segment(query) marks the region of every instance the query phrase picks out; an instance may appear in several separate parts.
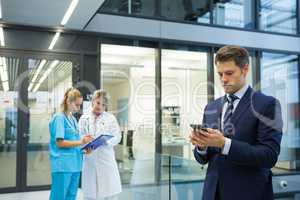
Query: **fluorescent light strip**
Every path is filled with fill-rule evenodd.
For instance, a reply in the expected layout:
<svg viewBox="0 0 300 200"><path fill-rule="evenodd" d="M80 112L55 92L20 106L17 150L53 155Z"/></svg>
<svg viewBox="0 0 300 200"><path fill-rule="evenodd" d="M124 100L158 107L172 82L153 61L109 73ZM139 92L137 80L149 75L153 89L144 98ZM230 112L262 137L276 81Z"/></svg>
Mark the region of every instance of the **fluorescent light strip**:
<svg viewBox="0 0 300 200"><path fill-rule="evenodd" d="M80 0L72 0L72 1L63 18L61 22L61 26L62 25L64 26L68 21L75 9L79 1Z"/></svg>
<svg viewBox="0 0 300 200"><path fill-rule="evenodd" d="M48 48L50 50L52 50L58 39L60 35L60 32L56 32Z"/></svg>
<svg viewBox="0 0 300 200"><path fill-rule="evenodd" d="M0 71L1 79L2 82L8 81L7 68L6 64L5 57L2 57L2 67L0 67Z"/></svg>
<svg viewBox="0 0 300 200"><path fill-rule="evenodd" d="M38 83L33 90L33 92L36 92L39 88L42 82L43 83L44 81L51 72L57 65L59 62L58 60L54 60L51 64L50 66L40 79Z"/></svg>
<svg viewBox="0 0 300 200"><path fill-rule="evenodd" d="M9 91L9 85L7 80L6 82L2 82L3 88L3 89L5 92Z"/></svg>
<svg viewBox="0 0 300 200"><path fill-rule="evenodd" d="M7 67L5 57L2 57L2 62L3 70L6 71L7 71Z"/></svg>
<svg viewBox="0 0 300 200"><path fill-rule="evenodd" d="M5 57L1 57L0 59L2 60L1 63L2 61L1 65L2 64L0 67L0 73L2 84L3 89L5 92L9 91L8 75L7 71L7 67Z"/></svg>
<svg viewBox="0 0 300 200"><path fill-rule="evenodd" d="M3 62L4 64L3 60L5 60L3 58L5 57L0 57L0 67L4 65Z"/></svg>
<svg viewBox="0 0 300 200"><path fill-rule="evenodd" d="M3 27L0 27L0 44L1 46L5 46L4 33Z"/></svg>
<svg viewBox="0 0 300 200"><path fill-rule="evenodd" d="M38 76L38 75L44 66L46 64L47 60L43 59L39 64L38 68L34 75L28 88L28 91L31 91L32 88L34 83L35 83Z"/></svg>

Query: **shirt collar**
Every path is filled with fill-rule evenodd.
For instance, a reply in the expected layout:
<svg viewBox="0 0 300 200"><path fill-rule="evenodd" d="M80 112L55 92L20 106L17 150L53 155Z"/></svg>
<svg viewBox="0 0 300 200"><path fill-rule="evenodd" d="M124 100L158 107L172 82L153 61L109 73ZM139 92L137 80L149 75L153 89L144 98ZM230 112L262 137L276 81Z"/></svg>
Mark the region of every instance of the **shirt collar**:
<svg viewBox="0 0 300 200"><path fill-rule="evenodd" d="M248 83L247 85L246 83L243 87L233 94L239 98L239 100L243 97L249 87ZM227 98L229 94L226 94Z"/></svg>
<svg viewBox="0 0 300 200"><path fill-rule="evenodd" d="M103 112L99 115L95 115L92 111L91 109L90 112L90 117L91 115L92 119L96 119L97 117L97 119L103 116L104 114L104 112Z"/></svg>

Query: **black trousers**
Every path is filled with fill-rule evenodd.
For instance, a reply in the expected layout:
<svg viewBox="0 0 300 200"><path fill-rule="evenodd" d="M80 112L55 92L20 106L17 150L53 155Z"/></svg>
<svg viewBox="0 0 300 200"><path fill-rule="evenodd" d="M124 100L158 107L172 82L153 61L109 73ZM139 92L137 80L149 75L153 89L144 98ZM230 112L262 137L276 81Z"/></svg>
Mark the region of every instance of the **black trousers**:
<svg viewBox="0 0 300 200"><path fill-rule="evenodd" d="M220 188L219 183L218 181L215 193L215 200L221 200L220 193Z"/></svg>

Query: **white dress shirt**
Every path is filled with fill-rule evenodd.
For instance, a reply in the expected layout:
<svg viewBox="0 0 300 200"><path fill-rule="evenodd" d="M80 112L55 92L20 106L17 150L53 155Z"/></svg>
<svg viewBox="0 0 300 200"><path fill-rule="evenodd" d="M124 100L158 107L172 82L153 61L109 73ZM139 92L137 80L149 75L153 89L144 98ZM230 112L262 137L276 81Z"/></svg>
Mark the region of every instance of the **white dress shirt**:
<svg viewBox="0 0 300 200"><path fill-rule="evenodd" d="M241 99L245 94L250 85L246 84L243 87L235 93L233 94L238 97L233 103L233 107L232 114L235 111ZM231 143L231 139L225 137L225 143L221 153L224 155L228 155L230 149ZM228 102L226 101L223 106L222 111L221 125L221 129L223 129L223 125L225 112L228 106ZM196 148L197 152L203 155L206 154L206 149L204 150L199 150L199 148ZM227 97L230 94L226 94Z"/></svg>

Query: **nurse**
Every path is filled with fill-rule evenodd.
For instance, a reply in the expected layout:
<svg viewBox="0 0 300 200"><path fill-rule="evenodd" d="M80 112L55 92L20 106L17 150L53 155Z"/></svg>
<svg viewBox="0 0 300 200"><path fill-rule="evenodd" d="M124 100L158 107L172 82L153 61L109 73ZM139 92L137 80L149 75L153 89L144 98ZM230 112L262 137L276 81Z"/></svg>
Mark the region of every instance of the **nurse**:
<svg viewBox="0 0 300 200"><path fill-rule="evenodd" d="M91 111L80 118L79 123L79 128L81 133L84 134L88 133L92 135L92 137L96 137L102 134L110 134L114 136L113 138L109 140L107 145L98 148L88 154L84 155L82 178L82 188L84 200L114 200L118 199L118 195L121 191L121 184L120 177L115 157L113 146L117 145L120 142L121 138L120 128L116 119L112 114L106 112L108 103L107 93L103 90L98 90L93 93Z"/></svg>
<svg viewBox="0 0 300 200"><path fill-rule="evenodd" d="M61 112L56 113L49 122L50 138L50 142L49 146L52 184L51 187L50 200L75 200L79 183L79 179L82 166L82 154L80 148L80 146L88 142L92 139L89 135L81 138L79 133L77 121L72 114L80 110L80 107L82 103L82 97L80 92L77 89L71 88L65 92L63 101L61 105Z"/></svg>

